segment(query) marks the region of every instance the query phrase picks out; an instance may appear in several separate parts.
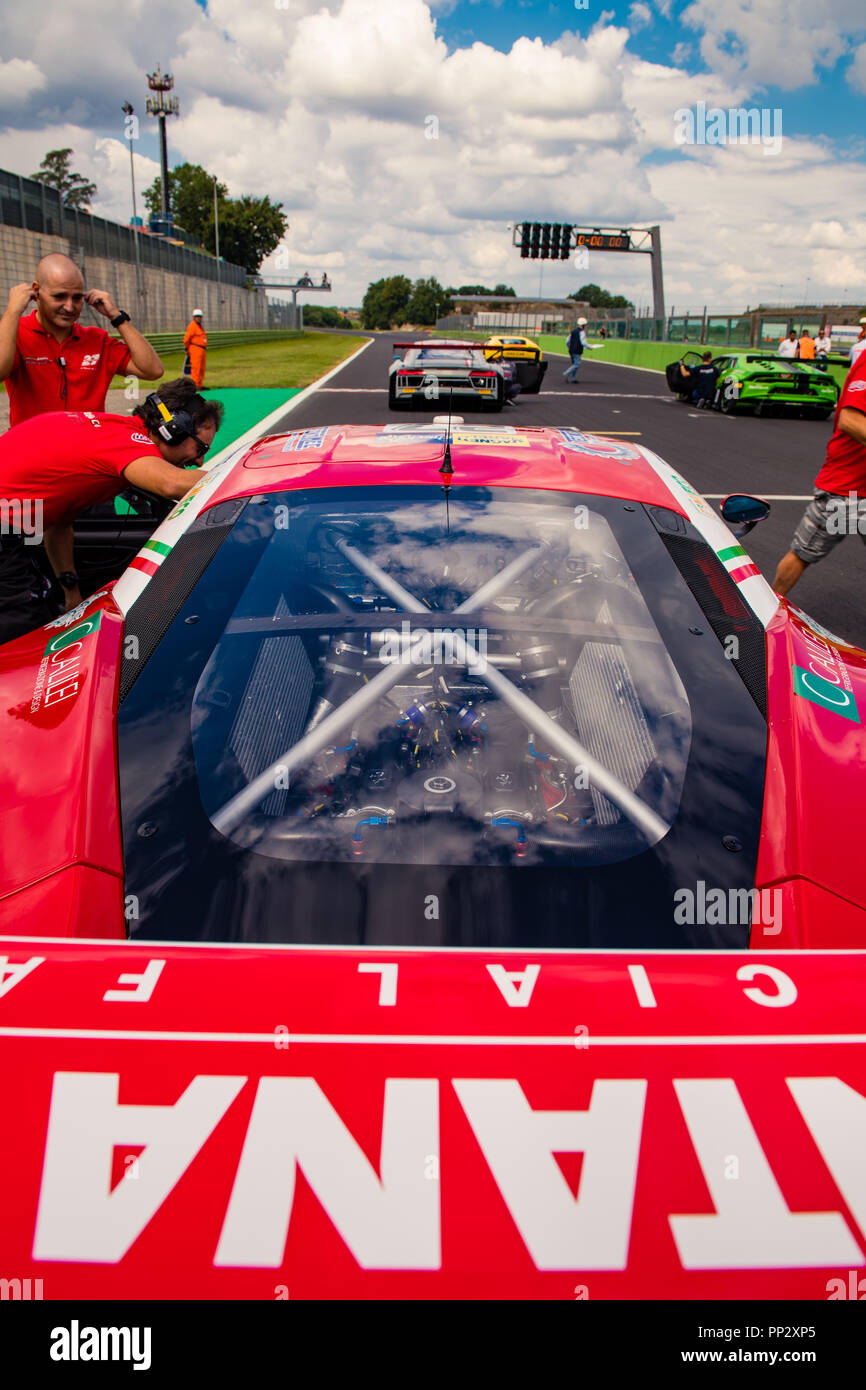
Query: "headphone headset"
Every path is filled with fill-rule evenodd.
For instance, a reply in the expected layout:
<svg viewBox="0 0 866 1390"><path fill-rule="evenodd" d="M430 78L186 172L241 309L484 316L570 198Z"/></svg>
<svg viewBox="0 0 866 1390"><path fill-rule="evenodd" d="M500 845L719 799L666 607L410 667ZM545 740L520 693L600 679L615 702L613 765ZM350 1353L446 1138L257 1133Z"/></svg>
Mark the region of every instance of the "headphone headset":
<svg viewBox="0 0 866 1390"><path fill-rule="evenodd" d="M155 427L155 432L169 445L178 445L188 438L196 435L196 426L192 416L188 410L179 410L173 414L156 392L152 392L146 398L145 405L152 407L162 419ZM201 400L199 396L194 396L193 401Z"/></svg>

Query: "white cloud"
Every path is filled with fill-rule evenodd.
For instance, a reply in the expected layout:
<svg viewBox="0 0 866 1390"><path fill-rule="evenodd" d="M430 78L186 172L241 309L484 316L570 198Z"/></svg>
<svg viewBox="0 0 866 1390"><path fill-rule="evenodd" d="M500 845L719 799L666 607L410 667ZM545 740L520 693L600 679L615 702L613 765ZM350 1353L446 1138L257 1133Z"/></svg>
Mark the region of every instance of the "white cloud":
<svg viewBox="0 0 866 1390"><path fill-rule="evenodd" d="M709 69L733 81L744 77L751 85L776 85L788 91L817 80L819 68L829 68L849 49L848 35L862 33L864 21L862 0L778 0L723 0L696 0L680 14L681 21L701 33L700 52Z"/></svg>
<svg viewBox="0 0 866 1390"><path fill-rule="evenodd" d="M36 63L28 59L13 58L7 61L0 60L0 109L11 109L27 99L46 85L46 78Z"/></svg>
<svg viewBox="0 0 866 1390"><path fill-rule="evenodd" d="M629 8L628 17L629 25L632 31L636 32L652 23L653 19L653 14L649 5L640 0L636 0Z"/></svg>
<svg viewBox="0 0 866 1390"><path fill-rule="evenodd" d="M847 73L847 80L854 89L866 94L866 42L857 47Z"/></svg>
<svg viewBox="0 0 866 1390"><path fill-rule="evenodd" d="M125 222L130 214L128 150L123 140L121 102L132 99L147 137L135 156L138 197L156 173L154 124L144 116L144 72L154 65L152 33L159 32L164 67L173 71L182 114L169 124L170 157L202 163L226 181L233 195L265 192L284 204L291 226L286 239L291 271L331 274L337 303L359 303L368 282L391 273L437 277L445 283L504 280L523 293L537 292L539 273L546 293L562 295L591 279L646 303L650 271L647 257L594 256L588 268L521 261L505 224L525 219L661 226L669 297L682 308L725 299L734 309L777 292L779 248L784 247L784 276L829 285L843 272L854 285L864 227L841 213L839 189L845 188L845 206L866 206L864 166L836 159L828 142L785 139L781 155L769 159L756 147L681 149L674 144L674 111L701 101L724 108L753 104L752 88L770 59L762 12L776 12L778 0L763 0L755 14L743 0L696 0L688 13L705 25L711 71L693 75L684 69L693 44L679 42L665 65L637 59L629 49L629 29L608 12L552 43L524 36L505 53L479 42L450 49L438 36L436 19L449 11L450 0L296 0L284 11L268 0L209 0L206 11L192 0L127 0L106 25L103 0L77 0L73 12L48 0L0 14L0 49L23 82L18 129L0 130L0 166L30 174L49 147L72 146L76 168L100 187L95 210ZM816 32L818 62L842 43L855 0L824 0L815 31L815 5L786 0L785 17L773 27L774 62L801 62ZM835 210L803 232L803 187L810 208ZM438 119L438 139L427 139L430 115ZM668 0L654 0L656 12L668 14ZM734 45L722 25L737 31Z"/></svg>

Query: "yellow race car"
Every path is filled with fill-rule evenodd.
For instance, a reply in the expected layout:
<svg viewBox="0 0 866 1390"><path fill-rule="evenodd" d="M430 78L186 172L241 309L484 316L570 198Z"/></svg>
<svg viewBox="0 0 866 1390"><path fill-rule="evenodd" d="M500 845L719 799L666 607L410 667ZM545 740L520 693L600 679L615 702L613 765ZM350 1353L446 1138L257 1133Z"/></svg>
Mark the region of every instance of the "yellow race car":
<svg viewBox="0 0 866 1390"><path fill-rule="evenodd" d="M487 360L496 361L505 359L515 363L517 379L524 394L537 394L540 390L541 384L548 365L542 358L542 350L536 342L524 336L513 336L497 335L489 338L482 347Z"/></svg>

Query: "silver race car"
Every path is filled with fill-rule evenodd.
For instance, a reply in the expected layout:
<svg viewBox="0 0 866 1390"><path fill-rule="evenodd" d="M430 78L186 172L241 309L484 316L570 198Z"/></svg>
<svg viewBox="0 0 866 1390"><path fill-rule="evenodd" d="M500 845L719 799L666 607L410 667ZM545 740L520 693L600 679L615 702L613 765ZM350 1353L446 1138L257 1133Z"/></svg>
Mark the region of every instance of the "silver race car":
<svg viewBox="0 0 866 1390"><path fill-rule="evenodd" d="M482 346L464 342L426 339L419 342L395 343L395 359L389 368L389 409L422 408L427 402L440 407L452 395L464 405L468 399L476 399L483 409L500 411L505 403L519 393L520 387L513 369L513 363L487 360Z"/></svg>

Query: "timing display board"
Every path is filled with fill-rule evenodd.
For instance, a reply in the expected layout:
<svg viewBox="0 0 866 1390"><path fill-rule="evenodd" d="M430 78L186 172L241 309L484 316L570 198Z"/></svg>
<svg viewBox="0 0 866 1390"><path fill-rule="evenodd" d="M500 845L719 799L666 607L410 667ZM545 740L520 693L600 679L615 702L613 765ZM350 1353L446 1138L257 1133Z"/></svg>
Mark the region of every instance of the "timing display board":
<svg viewBox="0 0 866 1390"><path fill-rule="evenodd" d="M604 251L628 251L632 250L630 235L624 234L615 234L595 232L576 232L574 233L575 241L575 246L585 246L590 249Z"/></svg>

